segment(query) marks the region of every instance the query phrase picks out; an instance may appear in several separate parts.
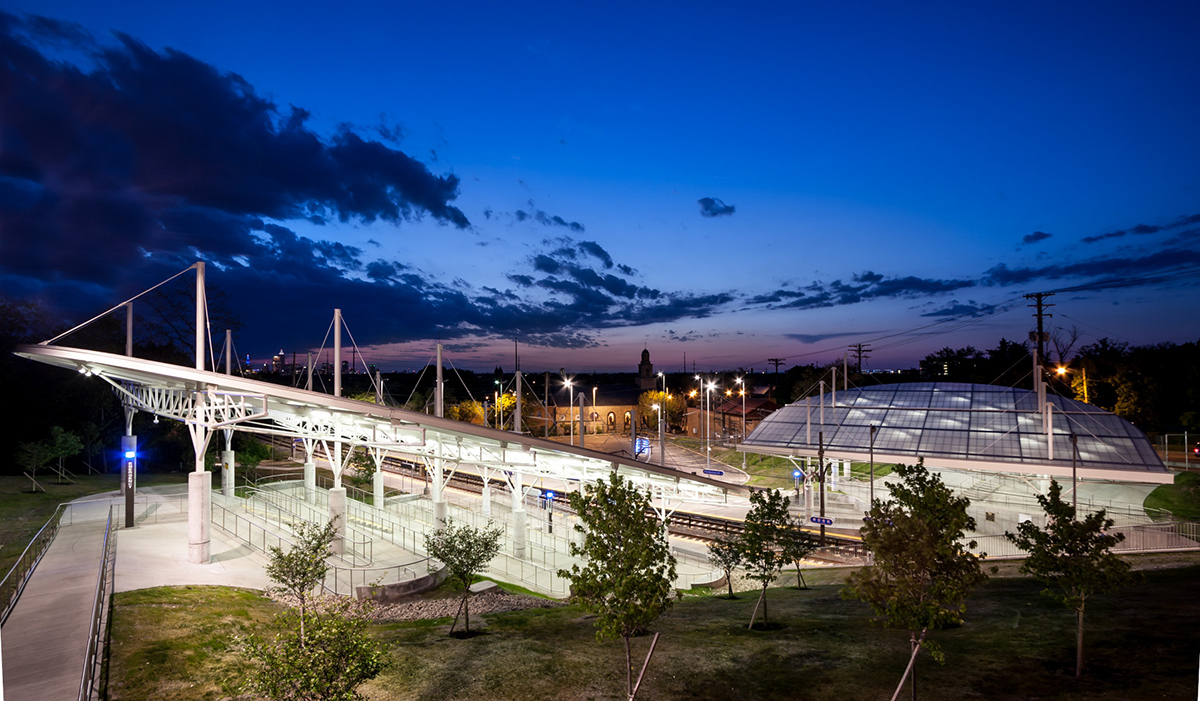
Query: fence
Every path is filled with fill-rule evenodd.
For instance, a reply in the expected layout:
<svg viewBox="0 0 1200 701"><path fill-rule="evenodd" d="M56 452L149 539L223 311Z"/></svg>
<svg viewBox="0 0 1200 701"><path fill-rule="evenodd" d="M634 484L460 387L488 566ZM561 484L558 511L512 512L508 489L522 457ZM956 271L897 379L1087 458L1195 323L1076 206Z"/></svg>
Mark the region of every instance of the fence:
<svg viewBox="0 0 1200 701"><path fill-rule="evenodd" d="M1171 522L1159 524L1146 524L1111 528L1109 533L1125 535L1124 540L1112 548L1115 553L1128 553L1183 551L1200 549L1200 524L1189 522ZM987 535L965 540L975 540L978 546L976 552L986 553L988 559L1004 559L1023 558L1027 555L1003 535Z"/></svg>
<svg viewBox="0 0 1200 701"><path fill-rule="evenodd" d="M100 567L94 597L91 623L89 627L88 642L78 697L79 701L88 701L99 698L107 686L108 629L111 622L112 593L115 576L117 533L114 522L115 505L110 505L105 530Z"/></svg>

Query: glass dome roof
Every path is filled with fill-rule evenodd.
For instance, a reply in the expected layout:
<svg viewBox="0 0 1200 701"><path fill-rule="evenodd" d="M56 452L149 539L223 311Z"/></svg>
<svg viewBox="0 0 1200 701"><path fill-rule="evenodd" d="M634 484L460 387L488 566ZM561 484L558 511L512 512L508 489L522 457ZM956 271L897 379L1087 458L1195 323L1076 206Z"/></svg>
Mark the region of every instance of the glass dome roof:
<svg viewBox="0 0 1200 701"><path fill-rule="evenodd" d="M1049 412L1039 412L1036 391L998 386L942 382L923 382L873 386L837 391L795 402L766 417L741 445L744 451L796 456L815 455L822 438L827 457L866 460L871 445L870 426L877 426L873 448L877 461L911 460L923 456L927 465L1044 475L1069 475L1072 463L1070 434L1076 434L1078 475L1085 478L1164 483L1172 478L1143 432L1119 416L1094 406L1063 397L1046 395ZM1048 432L1045 413L1050 415Z"/></svg>

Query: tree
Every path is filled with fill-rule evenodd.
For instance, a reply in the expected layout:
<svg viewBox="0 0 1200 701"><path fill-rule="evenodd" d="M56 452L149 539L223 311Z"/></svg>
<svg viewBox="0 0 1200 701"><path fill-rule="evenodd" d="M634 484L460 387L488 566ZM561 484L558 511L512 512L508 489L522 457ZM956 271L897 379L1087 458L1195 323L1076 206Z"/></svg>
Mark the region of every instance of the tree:
<svg viewBox="0 0 1200 701"><path fill-rule="evenodd" d="M386 648L372 638L367 628L370 619L365 604L341 597L328 600L323 606L324 610L311 616L307 641L289 633L280 634L270 642L251 635L245 642L244 652L255 662L255 667L246 685L247 690L259 696L278 701L354 701L364 698L356 690L362 683L377 676L387 664ZM296 611L290 610L280 615L286 629L292 629Z"/></svg>
<svg viewBox="0 0 1200 701"><path fill-rule="evenodd" d="M961 624L967 596L974 587L987 579L979 564L984 554L977 556L971 552L977 545L973 540L964 546L961 540L966 532L975 528L975 520L967 514L969 499L957 496L919 461L916 465L896 465L899 482L887 485L891 496L887 501L876 499L861 531L865 548L874 556L874 565L851 574L841 592L843 597L866 601L885 626L905 628L909 631L913 652L899 688L903 686L923 645L938 662L945 660L940 650L927 636L928 630Z"/></svg>
<svg viewBox="0 0 1200 701"><path fill-rule="evenodd" d="M595 626L598 641L618 636L624 640L628 695L633 700L638 688L633 681L629 638L642 631L672 605L672 588L675 577L675 558L671 555L663 523L647 523L646 514L651 505L649 497L613 471L606 482L602 479L584 486L583 492L570 492L569 503L580 519L574 529L583 536L583 545L571 542L571 556L586 558L586 566L573 565L570 571L559 569L558 576L570 579L572 596L597 615ZM648 666L654 647L653 641L642 671Z"/></svg>
<svg viewBox="0 0 1200 701"><path fill-rule="evenodd" d="M53 459L52 451L46 443L39 441L22 443L18 446L16 458L18 464L26 471L32 482L31 492L36 492L39 488L36 478L37 471Z"/></svg>
<svg viewBox="0 0 1200 701"><path fill-rule="evenodd" d="M818 546L817 540L810 534L803 530L803 521L799 519L792 519L789 523L789 527L780 532L780 536L782 547L782 555L786 560L794 563L797 571L797 588L809 589L802 575L801 565L802 560L810 555Z"/></svg>
<svg viewBox="0 0 1200 701"><path fill-rule="evenodd" d="M299 648L305 647L305 627L311 592L324 581L328 568L327 558L332 554L330 545L338 533L332 521L323 525L299 521L293 528L296 542L290 550L285 551L279 546L269 546L268 551L270 561L266 568L267 576L277 584L276 590L290 595L296 599L299 610Z"/></svg>
<svg viewBox="0 0 1200 701"><path fill-rule="evenodd" d="M728 599L736 599L732 586L732 580L733 572L741 565L743 556L741 543L738 539L719 536L716 540L708 545L708 559L711 564L723 571L727 581L728 589Z"/></svg>
<svg viewBox="0 0 1200 701"><path fill-rule="evenodd" d="M377 675L386 665L385 648L371 637L367 629L369 618L366 606L350 600L333 597L324 600L317 611L310 597L313 590L322 583L329 567L327 561L336 530L332 522L323 525L301 522L294 526L295 544L286 552L279 546L268 547L270 561L265 572L277 585L274 590L293 596L298 608L279 614L285 631L269 642L252 635L245 640L242 651L254 664L246 689L274 701L353 701L363 698L356 690L359 685Z"/></svg>
<svg viewBox="0 0 1200 701"><path fill-rule="evenodd" d="M1043 529L1028 521L1021 523L1016 534L1005 532L1006 537L1029 555L1021 567L1021 572L1035 576L1047 586L1043 594L1073 609L1077 618L1076 653L1076 677L1081 676L1083 665L1083 625L1085 604L1091 595L1111 591L1128 582L1130 565L1111 552L1114 546L1124 540L1124 534L1109 534L1104 531L1115 524L1103 510L1089 515L1082 520L1076 520L1075 507L1061 500L1061 485L1052 479L1048 495L1038 495L1038 500L1047 516L1047 526Z"/></svg>
<svg viewBox="0 0 1200 701"><path fill-rule="evenodd" d="M367 489L372 485L376 468L375 461L365 448L359 451L352 446L348 464L349 469L342 475L343 482L360 489Z"/></svg>
<svg viewBox="0 0 1200 701"><path fill-rule="evenodd" d="M763 610L765 627L768 621L766 601L766 589L775 579L788 559L782 551L782 539L785 531L789 528L791 519L788 513L789 499L778 490L768 490L764 492L752 492L750 496L751 507L746 517L742 539L743 558L747 571L747 576L759 582L761 586L760 595L755 607L749 627L753 628L759 607Z"/></svg>
<svg viewBox="0 0 1200 701"><path fill-rule="evenodd" d="M686 408L686 398L681 394L666 394L658 390L650 390L639 394L638 405L638 414L644 425L653 427L657 430L658 410L654 409L654 405L665 408L664 421L666 426L683 424Z"/></svg>
<svg viewBox="0 0 1200 701"><path fill-rule="evenodd" d="M53 459L57 460L58 466L57 470L60 482L65 476L64 462L66 458L71 457L82 451L84 446L78 437L73 433L64 429L60 426L52 426L51 431L51 437L48 445L50 453Z"/></svg>
<svg viewBox="0 0 1200 701"><path fill-rule="evenodd" d="M429 556L443 563L448 570L448 578L462 589L463 595L450 630L452 634L461 612L465 620L466 634L470 636L469 619L469 601L470 587L476 575L482 573L499 551L502 528L490 525L486 528L476 528L466 524L456 525L449 519L444 528L424 535L424 543Z"/></svg>

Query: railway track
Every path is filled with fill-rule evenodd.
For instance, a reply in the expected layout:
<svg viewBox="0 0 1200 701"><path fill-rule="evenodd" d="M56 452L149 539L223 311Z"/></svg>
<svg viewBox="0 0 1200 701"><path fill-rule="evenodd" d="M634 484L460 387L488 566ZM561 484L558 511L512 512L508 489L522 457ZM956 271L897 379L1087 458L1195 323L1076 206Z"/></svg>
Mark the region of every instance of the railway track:
<svg viewBox="0 0 1200 701"><path fill-rule="evenodd" d="M677 511L669 519L668 530L670 534L694 539L706 543L715 541L719 538L739 538L744 530L744 521L690 511ZM860 538L851 536L826 532L826 546L819 548L809 558L839 564L861 560L864 555ZM424 465L394 457L388 456L383 459L382 468L384 472L423 481L427 479ZM478 495L483 492L483 478L477 474L456 472L449 480L448 487ZM271 436L268 442L275 446L291 450L291 443L287 438ZM565 499L556 502L555 510L561 513L573 513ZM507 484L502 480L491 479L492 489L507 490Z"/></svg>

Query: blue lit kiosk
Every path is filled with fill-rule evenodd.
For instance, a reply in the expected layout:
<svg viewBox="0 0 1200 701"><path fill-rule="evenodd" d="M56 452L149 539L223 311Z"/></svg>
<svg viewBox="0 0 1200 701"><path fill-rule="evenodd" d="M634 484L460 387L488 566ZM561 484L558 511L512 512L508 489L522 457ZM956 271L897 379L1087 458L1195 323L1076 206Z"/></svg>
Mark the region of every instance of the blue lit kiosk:
<svg viewBox="0 0 1200 701"><path fill-rule="evenodd" d="M684 504L724 503L730 495L745 495L748 490L737 485L597 451L443 418L440 345L434 415L341 397L341 362L334 362L334 394L283 386L234 375L227 361L223 370L210 366L207 352L203 262L187 268L196 272L196 360L193 368L133 357L132 322L128 321L126 355L75 348L58 343L69 334L15 350L22 357L79 372L109 384L126 409L126 430L122 451L136 453L131 416L141 411L186 425L195 450L195 466L187 487L188 562L207 565L214 526L227 538L248 539L255 548L288 540L290 523L334 521L340 535L333 545L337 561L325 586L338 593L351 594L366 584L402 584L424 574L423 534L452 520L477 526L492 522L504 528L504 550L491 564L491 575L553 595L565 596L568 585L556 572L571 565L568 544L576 536L563 514L551 526L544 493L570 491L615 471L651 494L660 519ZM303 452L303 478L235 489L230 434L234 429L268 438L283 438ZM387 495L384 486L388 458L418 468L424 475L411 494ZM342 482L354 452L369 455L377 465L371 491L349 492ZM210 441L217 433L224 433L221 489L214 491L204 457ZM465 472L482 478L482 493L471 495L451 487L452 477ZM680 588L711 574L711 567L691 573L681 564ZM334 358L341 358L342 314L334 310ZM123 310L130 321L136 297L92 319ZM317 462L328 467L333 479L324 484L318 480ZM307 387L311 388L312 365L310 360ZM129 480L130 503L135 484Z"/></svg>
<svg viewBox="0 0 1200 701"><path fill-rule="evenodd" d="M1064 485L1064 498L1076 499L1081 513L1105 508L1129 533L1149 534L1159 514L1149 513L1141 506L1145 496L1157 485L1172 483L1173 477L1141 430L1115 414L1076 400L1047 394L1044 384L1035 390L951 382L919 382L825 391L795 402L767 416L737 449L748 453L778 456L792 460L797 486L809 516L819 511L813 493L822 494L819 455L825 458L826 517L856 530L872 498L887 498L886 482L894 477L870 478L871 465L910 464L920 458L958 492L971 498L979 535L992 536L990 553L1003 551L1002 534L1024 519L1039 522L1043 514L1036 500L1054 478Z"/></svg>

